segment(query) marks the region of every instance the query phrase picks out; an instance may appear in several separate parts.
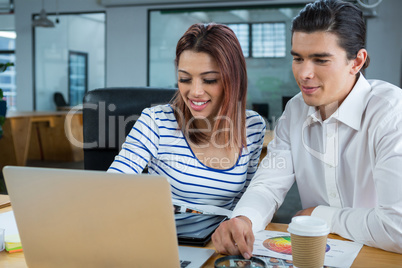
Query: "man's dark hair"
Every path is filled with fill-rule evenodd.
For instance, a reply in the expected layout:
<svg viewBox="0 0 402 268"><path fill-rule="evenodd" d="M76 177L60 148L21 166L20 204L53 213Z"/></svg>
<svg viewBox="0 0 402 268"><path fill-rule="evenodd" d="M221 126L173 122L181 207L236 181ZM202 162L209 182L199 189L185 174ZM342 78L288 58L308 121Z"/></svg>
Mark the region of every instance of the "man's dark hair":
<svg viewBox="0 0 402 268"><path fill-rule="evenodd" d="M305 6L293 20L292 25L292 36L294 32L299 32L312 33L318 31L326 31L337 35L339 39L339 46L343 48L346 52L349 60L355 59L359 50L365 48L366 34L366 27L363 16L363 12L358 7L351 3L339 0L319 0ZM367 68L370 60L368 55L367 58L362 68L363 69Z"/></svg>

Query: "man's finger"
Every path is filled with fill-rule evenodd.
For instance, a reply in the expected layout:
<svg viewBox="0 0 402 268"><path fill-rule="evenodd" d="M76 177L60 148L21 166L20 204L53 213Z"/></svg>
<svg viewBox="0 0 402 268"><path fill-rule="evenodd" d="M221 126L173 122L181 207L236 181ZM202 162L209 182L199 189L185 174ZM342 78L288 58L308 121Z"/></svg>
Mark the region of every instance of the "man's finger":
<svg viewBox="0 0 402 268"><path fill-rule="evenodd" d="M253 246L255 239L254 235L252 231L249 232L245 234L246 238L246 242L248 246L249 251L245 253L248 253L250 257L252 256ZM244 258L245 257L243 253Z"/></svg>
<svg viewBox="0 0 402 268"><path fill-rule="evenodd" d="M236 244L237 244L238 252L242 255L247 259L251 258L252 254L252 248L254 240L254 236L252 233L251 227L248 222L240 218L234 218L233 221L233 239ZM251 240L253 242L250 244Z"/></svg>

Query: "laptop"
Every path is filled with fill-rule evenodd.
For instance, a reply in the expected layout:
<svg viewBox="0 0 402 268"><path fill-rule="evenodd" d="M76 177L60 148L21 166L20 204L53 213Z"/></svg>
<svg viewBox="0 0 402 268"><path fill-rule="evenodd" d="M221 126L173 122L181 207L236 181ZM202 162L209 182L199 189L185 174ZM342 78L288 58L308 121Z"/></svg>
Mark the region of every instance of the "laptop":
<svg viewBox="0 0 402 268"><path fill-rule="evenodd" d="M5 180L16 220L27 265L31 268L81 267L200 267L215 251L211 249L178 246L178 243L169 183L165 177L141 174L137 175L108 173L97 171L6 166L3 170Z"/></svg>

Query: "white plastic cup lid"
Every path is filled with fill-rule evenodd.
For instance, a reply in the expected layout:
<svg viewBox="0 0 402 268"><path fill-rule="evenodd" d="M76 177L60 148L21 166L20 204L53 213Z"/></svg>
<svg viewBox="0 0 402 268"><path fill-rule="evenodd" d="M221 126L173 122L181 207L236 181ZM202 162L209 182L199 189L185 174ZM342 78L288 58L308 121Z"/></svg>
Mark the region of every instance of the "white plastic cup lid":
<svg viewBox="0 0 402 268"><path fill-rule="evenodd" d="M289 224L288 231L289 232L296 235L303 236L319 236L328 235L330 230L326 222L320 218L315 217L311 216L295 216L297 217L293 217L291 223Z"/></svg>

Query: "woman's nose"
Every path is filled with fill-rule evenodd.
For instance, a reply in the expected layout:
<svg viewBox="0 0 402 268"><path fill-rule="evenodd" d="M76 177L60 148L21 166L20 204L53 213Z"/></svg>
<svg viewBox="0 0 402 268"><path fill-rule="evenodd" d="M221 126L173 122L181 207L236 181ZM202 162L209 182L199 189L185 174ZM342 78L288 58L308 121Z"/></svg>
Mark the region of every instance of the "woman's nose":
<svg viewBox="0 0 402 268"><path fill-rule="evenodd" d="M202 81L200 81L194 80L193 85L192 83L192 88L191 90L194 96L199 96L203 95L205 91L204 92Z"/></svg>

